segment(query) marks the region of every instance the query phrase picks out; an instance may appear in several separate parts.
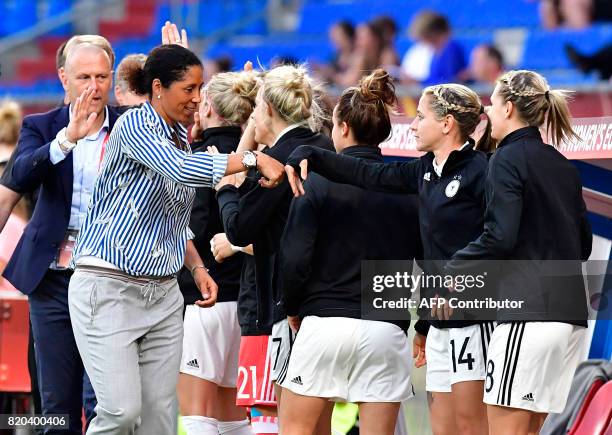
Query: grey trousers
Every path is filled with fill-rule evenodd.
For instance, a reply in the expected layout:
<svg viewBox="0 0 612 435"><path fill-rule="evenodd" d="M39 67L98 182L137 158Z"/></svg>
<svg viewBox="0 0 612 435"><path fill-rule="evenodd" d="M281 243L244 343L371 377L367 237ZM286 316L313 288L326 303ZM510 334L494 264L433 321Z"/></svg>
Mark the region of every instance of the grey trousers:
<svg viewBox="0 0 612 435"><path fill-rule="evenodd" d="M116 435L140 434L145 435L169 435L175 433L174 421L176 409L174 401L182 348L183 325L182 320L183 299L175 278L155 281L132 277L119 272L77 267L69 286L69 308L76 343L97 397L96 416L90 424L87 435L111 434Z"/></svg>

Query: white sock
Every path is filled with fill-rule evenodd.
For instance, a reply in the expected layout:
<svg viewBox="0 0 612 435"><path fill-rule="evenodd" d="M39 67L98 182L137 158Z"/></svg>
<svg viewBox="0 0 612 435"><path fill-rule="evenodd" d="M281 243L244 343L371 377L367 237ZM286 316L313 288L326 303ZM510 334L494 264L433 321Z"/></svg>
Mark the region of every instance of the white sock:
<svg viewBox="0 0 612 435"><path fill-rule="evenodd" d="M278 434L278 417L266 416L256 416L251 419L252 430L254 434Z"/></svg>
<svg viewBox="0 0 612 435"><path fill-rule="evenodd" d="M215 419L202 416L193 415L195 416L181 416L181 421L187 435L218 435L218 421Z"/></svg>
<svg viewBox="0 0 612 435"><path fill-rule="evenodd" d="M254 435L252 430L248 419L238 421L219 421L218 426L219 434L224 435Z"/></svg>

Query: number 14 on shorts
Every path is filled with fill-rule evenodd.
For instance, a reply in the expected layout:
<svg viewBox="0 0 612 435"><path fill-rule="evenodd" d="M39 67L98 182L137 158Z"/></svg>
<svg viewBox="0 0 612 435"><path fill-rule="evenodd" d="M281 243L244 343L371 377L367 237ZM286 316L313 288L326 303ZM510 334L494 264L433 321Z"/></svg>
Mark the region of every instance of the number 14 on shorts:
<svg viewBox="0 0 612 435"><path fill-rule="evenodd" d="M471 353L466 353L470 337L465 337L463 344L459 353L459 357L457 360L456 353L456 349L455 340L453 339L450 340L451 348L451 355L453 366L453 372L457 373L457 364L467 364L467 367L470 371L474 369L474 363L475 361Z"/></svg>

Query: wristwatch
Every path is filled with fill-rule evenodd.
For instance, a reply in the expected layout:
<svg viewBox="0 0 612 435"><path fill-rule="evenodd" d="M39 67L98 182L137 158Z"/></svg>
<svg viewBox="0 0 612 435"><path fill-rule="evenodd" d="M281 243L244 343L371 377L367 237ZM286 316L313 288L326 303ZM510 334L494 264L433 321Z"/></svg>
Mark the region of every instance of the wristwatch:
<svg viewBox="0 0 612 435"><path fill-rule="evenodd" d="M246 170L247 169L256 168L257 164L257 156L254 152L250 151L245 151L243 155L242 163Z"/></svg>
<svg viewBox="0 0 612 435"><path fill-rule="evenodd" d="M77 144L68 140L66 136L66 128L63 128L63 129L59 131L56 137L60 148L64 154L68 154Z"/></svg>

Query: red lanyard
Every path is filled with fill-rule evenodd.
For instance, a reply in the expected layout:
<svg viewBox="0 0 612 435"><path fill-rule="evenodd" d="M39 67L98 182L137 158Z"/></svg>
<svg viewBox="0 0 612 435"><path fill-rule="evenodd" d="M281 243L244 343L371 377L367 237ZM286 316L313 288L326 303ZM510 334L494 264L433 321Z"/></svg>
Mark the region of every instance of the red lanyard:
<svg viewBox="0 0 612 435"><path fill-rule="evenodd" d="M98 169L99 170L105 154L106 142L107 144L110 135L110 131L107 131L107 132L103 140L102 145L99 162Z"/></svg>

